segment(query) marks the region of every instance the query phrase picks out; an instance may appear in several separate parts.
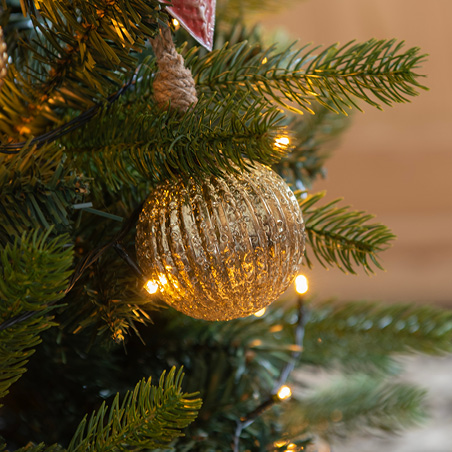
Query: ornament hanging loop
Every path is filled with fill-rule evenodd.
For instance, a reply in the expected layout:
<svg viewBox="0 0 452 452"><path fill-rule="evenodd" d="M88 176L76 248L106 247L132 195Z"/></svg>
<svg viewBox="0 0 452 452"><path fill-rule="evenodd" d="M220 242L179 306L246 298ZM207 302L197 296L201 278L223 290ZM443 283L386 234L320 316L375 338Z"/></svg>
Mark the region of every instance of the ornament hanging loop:
<svg viewBox="0 0 452 452"><path fill-rule="evenodd" d="M171 31L169 27L160 29L158 35L150 41L157 59L159 71L156 76L153 85L155 102L159 107L166 108L170 105L170 108L178 111L185 112L197 102L197 95L194 80L190 70L184 66L184 59L176 50L172 37Z"/></svg>

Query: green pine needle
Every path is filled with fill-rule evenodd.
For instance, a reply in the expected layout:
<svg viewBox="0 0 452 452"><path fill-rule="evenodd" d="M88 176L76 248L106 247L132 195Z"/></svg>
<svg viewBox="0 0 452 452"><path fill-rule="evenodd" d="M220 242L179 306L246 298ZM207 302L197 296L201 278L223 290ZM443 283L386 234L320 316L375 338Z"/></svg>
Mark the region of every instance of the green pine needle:
<svg viewBox="0 0 452 452"><path fill-rule="evenodd" d="M306 327L305 348L303 355L303 361L323 366L332 367L339 365L341 368L364 371L380 369L384 371L394 369L394 363L386 358L392 355L418 352L433 355L452 352L452 313L432 306L414 306L407 304L389 305L365 301L360 302L332 302L316 303L312 305L309 321Z"/></svg>
<svg viewBox="0 0 452 452"><path fill-rule="evenodd" d="M26 371L26 366L30 357L34 354L36 346L41 342L40 336L42 332L54 325L48 317L39 316L35 316L19 323L7 329L0 331L0 398L5 397L9 392L9 387L17 381Z"/></svg>
<svg viewBox="0 0 452 452"><path fill-rule="evenodd" d="M336 437L343 437L350 432L364 432L377 429L390 433L395 433L405 428L419 424L425 417L423 402L425 391L409 384L389 382L366 374L358 374L339 378L328 386L315 390L312 394L293 401L288 407L285 417L288 430L294 434L298 427L299 434L308 431L329 439Z"/></svg>
<svg viewBox="0 0 452 452"><path fill-rule="evenodd" d="M0 245L5 244L23 231L32 228L39 228L47 229L52 225L59 231L68 230L70 223L70 216L71 206L82 199L83 194L86 190L85 183L81 179L67 163L62 151L53 145L46 145L38 150L27 146L18 154L14 156L0 155L0 213L1 217L0 228ZM50 153L53 158L48 158Z"/></svg>
<svg viewBox="0 0 452 452"><path fill-rule="evenodd" d="M64 236L53 238L49 238L52 229L45 231L37 230L24 234L13 243L9 243L0 252L0 318L3 323L10 320L24 311L36 311L37 315L0 330L0 397L4 397L8 393L8 389L23 373L29 357L34 353L34 347L40 343L39 335L53 324L43 315L48 313L50 304L54 303L63 297L69 275L69 269L72 264L72 249L67 246L68 237Z"/></svg>
<svg viewBox="0 0 452 452"><path fill-rule="evenodd" d="M418 76L414 71L425 58L416 47L402 52L404 43L393 40L372 40L360 44L348 43L340 47L332 45L324 49L307 45L296 51L292 46L281 52L276 52L273 48L263 49L259 46L251 46L244 42L212 52L201 58L194 55L187 59L187 65L191 66L198 87L204 92L216 92L218 97L238 91L245 92L253 98L273 101L291 111L298 113L308 112L314 113L312 103L318 103L334 112L346 114L352 108L361 109L357 102L362 101L380 109L383 104L390 105L394 103L407 102L409 97L417 95L417 89L426 89L417 80Z"/></svg>
<svg viewBox="0 0 452 452"><path fill-rule="evenodd" d="M122 183L135 184L145 181L155 183L182 175L186 177L204 177L209 174L217 175L251 167L248 159L270 164L279 160L284 152L275 145L274 138L285 129L280 123L282 119L281 112L266 103L254 102L250 104L245 97L231 96L218 102L213 99L200 99L196 106L183 115L170 111L162 112L140 103L130 106L117 104L105 110L76 134L72 134L62 141L70 157L75 160L75 165L85 168L88 176L102 175L112 189L118 189Z"/></svg>
<svg viewBox="0 0 452 452"><path fill-rule="evenodd" d="M0 301L0 313L4 320L14 316L23 311L40 311L64 297L64 292L67 286L67 281L71 273L72 257L73 252L67 235L50 238L51 229L44 231L37 229L24 234L12 243L8 243L0 252Z"/></svg>
<svg viewBox="0 0 452 452"><path fill-rule="evenodd" d="M378 253L388 248L390 243L395 237L386 226L368 222L374 217L361 211L350 211L348 206L340 207L336 206L342 199L334 200L321 207L314 206L325 196L325 191L305 198L299 194L299 201L306 226L306 237L307 243L319 263L325 267L334 265L343 272L356 273L355 267L362 267L367 273L374 273L374 268L383 269L377 258ZM308 251L305 256L308 267L312 267L312 262Z"/></svg>
<svg viewBox="0 0 452 452"><path fill-rule="evenodd" d="M98 412L91 415L89 420L85 417L79 426L68 447L67 452L86 452L111 451L129 449L137 450L163 448L168 445L174 439L183 435L182 430L193 422L201 405L201 400L194 394L183 393L181 388L183 376L182 370L177 371L173 366L167 376L163 373L160 379L158 387L151 385L151 379L143 380L137 384L133 391L128 391L121 404L119 400L119 393L114 399L110 409L104 402Z"/></svg>
<svg viewBox="0 0 452 452"><path fill-rule="evenodd" d="M350 116L340 115L320 105L313 105L314 115L288 115L285 123L288 129L287 133L290 138L290 152L273 168L283 176L287 183L297 188L310 189L315 179L326 174L325 163L338 138L350 124Z"/></svg>
<svg viewBox="0 0 452 452"><path fill-rule="evenodd" d="M146 40L155 34L158 20L167 21L167 13L156 0L132 0L127 2L122 1L114 8L107 2L71 2L59 1L21 2L23 13L28 15L35 30L29 33L28 39L20 42L21 52L13 52L14 61L9 65L6 79L0 94L0 132L17 137L17 126L23 123L31 134L38 135L61 122L60 108L70 108L83 111L92 106L94 101L101 101L114 92L134 73L138 62L137 53L145 49ZM26 53L26 62L19 57Z"/></svg>
<svg viewBox="0 0 452 452"><path fill-rule="evenodd" d="M37 444L30 443L25 446L19 449L16 449L15 452L65 452L64 448L57 444L47 446L43 443Z"/></svg>

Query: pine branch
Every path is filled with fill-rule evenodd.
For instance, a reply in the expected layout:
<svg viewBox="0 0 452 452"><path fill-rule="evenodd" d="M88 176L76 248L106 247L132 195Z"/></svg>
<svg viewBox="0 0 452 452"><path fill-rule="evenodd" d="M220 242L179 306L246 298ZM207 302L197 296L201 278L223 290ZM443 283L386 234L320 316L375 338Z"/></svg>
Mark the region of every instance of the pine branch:
<svg viewBox="0 0 452 452"><path fill-rule="evenodd" d="M320 105L313 106L314 115L294 116L288 116L287 121L288 135L290 139L290 152L282 158L280 162L273 167L291 185L301 190L311 187L314 180L319 176L323 177L326 172L324 165L326 160L330 155L331 148L350 123L350 116L339 115Z"/></svg>
<svg viewBox="0 0 452 452"><path fill-rule="evenodd" d="M194 420L201 405L201 400L193 398L197 395L183 393L181 387L183 376L181 369L177 373L173 366L167 377L164 372L160 379L158 387L151 385L151 379L143 380L137 384L134 390L127 393L121 405L119 399L119 393L114 399L110 409L103 403L97 414L93 413L89 419L83 419L69 445L67 452L111 451L133 447L135 451L147 448L155 449L167 446L174 439L183 435L180 430L186 427Z"/></svg>
<svg viewBox="0 0 452 452"><path fill-rule="evenodd" d="M120 88L125 78L130 78L137 65L137 58L132 53L144 51L146 39L154 35L158 20L163 20L168 17L156 0L149 1L135 0L121 4L121 8L107 0L100 0L94 4L90 2L80 2L76 3L57 1L22 2L24 13L28 12L36 32L30 37L30 41L21 44L32 57L28 58L28 71L22 71L21 59L9 66L9 74L0 95L0 130L7 135L17 139L19 135L41 134L49 124L61 122L61 115L56 113L57 108L84 110L93 106L93 102L101 100Z"/></svg>
<svg viewBox="0 0 452 452"><path fill-rule="evenodd" d="M179 175L204 177L208 174L218 174L251 167L246 158L268 164L274 163L284 152L274 144L274 137L284 129L280 125L282 113L265 103L248 103L247 99L232 96L219 102L213 99L201 99L194 108L182 116L176 112L157 112L142 103L131 105L115 105L101 113L76 135L72 134L62 141L71 158L75 159L75 165L84 168L89 177L102 176L111 189L118 189L123 183L134 184L145 181L155 183Z"/></svg>
<svg viewBox="0 0 452 452"><path fill-rule="evenodd" d="M166 337L164 341L167 360L183 361L185 356L190 356L190 363L187 368L190 377L188 381L191 390L199 390L203 399L203 406L200 416L206 419L218 412L229 413L233 416L243 416L257 406L256 400L246 398L249 393L261 394L262 398L274 390L282 370L293 359L293 353L300 353L300 347L296 345L295 329L294 325L284 324L282 320L282 311L269 309L264 318L252 316L242 319L225 322L205 322L181 316L170 311L162 314L172 320L165 328ZM292 310L289 316L293 322L295 314Z"/></svg>
<svg viewBox="0 0 452 452"><path fill-rule="evenodd" d="M15 239L14 243L9 243L1 250L0 259L1 266L0 293L0 299L3 300L0 306L0 313L3 319L16 315L23 311L39 311L62 298L66 288L72 262L72 248L68 245L69 237L65 235L50 238L51 229L44 231L37 229L24 234L19 238Z"/></svg>
<svg viewBox="0 0 452 452"><path fill-rule="evenodd" d="M417 80L418 76L414 71L424 59L425 55L419 55L419 49L414 48L401 52L404 43L393 40L371 40L360 44L349 43L339 48L333 45L323 50L318 47L311 48L307 45L299 50L293 50L291 46L284 51L276 53L273 48L263 49L259 46L250 46L245 42L230 47L226 46L201 58L193 57L186 60L192 71L198 87L204 92L215 91L219 97L238 91L244 92L254 98L263 98L274 102L295 113L314 112L311 106L313 101L335 112L347 114L347 110L354 108L360 109L356 101L360 100L380 109L382 105L408 101L408 97L418 95L417 89L426 89Z"/></svg>
<svg viewBox="0 0 452 452"><path fill-rule="evenodd" d="M53 325L46 316L50 306L63 297L72 260L72 249L67 247L68 236L62 236L50 239L51 229L46 232L35 230L16 239L13 244L9 243L0 252L0 317L3 321L0 331L0 397L4 397L8 393L8 389L22 374L29 357L34 353L34 347L40 343L40 333ZM37 315L15 324L12 320L24 311L33 312Z"/></svg>
<svg viewBox="0 0 452 452"><path fill-rule="evenodd" d="M48 446L42 443L38 444L34 444L30 443L25 446L19 449L16 449L15 452L65 452L64 448L57 444L52 445Z"/></svg>
<svg viewBox="0 0 452 452"><path fill-rule="evenodd" d="M336 207L341 200L335 200L321 207L313 207L318 201L324 197L325 191L317 194L309 196L304 199L300 196L299 201L306 225L306 240L318 262L325 267L334 265L344 272L356 273L355 267L361 267L367 272L373 273L373 266L383 269L377 258L377 253L389 248L389 242L395 237L386 226L379 224L368 224L373 216L360 211L349 211L349 206ZM304 257L308 267L312 267L312 262L307 252Z"/></svg>
<svg viewBox="0 0 452 452"><path fill-rule="evenodd" d="M30 357L34 354L36 346L41 343L40 334L55 324L48 317L40 316L35 316L0 332L0 398L4 398L9 392L10 386L16 382L26 371L26 366Z"/></svg>
<svg viewBox="0 0 452 452"><path fill-rule="evenodd" d="M305 347L302 361L322 366L330 367L339 365L344 369L359 371L394 370L395 364L389 357L396 354L417 352L434 355L452 352L452 313L432 306L414 306L406 304L388 305L366 302L326 302L312 305L310 317L306 329Z"/></svg>
<svg viewBox="0 0 452 452"><path fill-rule="evenodd" d="M308 431L316 433L323 438L343 437L349 432L366 431L379 429L386 433L395 433L405 428L413 426L426 418L423 406L425 391L409 384L403 383L392 383L364 374L358 374L339 378L327 387L317 389L313 394L304 396L298 400L288 404L288 409L284 417L288 425L286 429L294 435L304 433Z"/></svg>
<svg viewBox="0 0 452 452"><path fill-rule="evenodd" d="M11 157L0 155L0 244L6 244L13 237L19 235L25 230L40 227L46 229L52 225L59 231L68 229L71 223L70 218L70 211L73 204L81 200L83 195L86 191L85 183L68 164L61 150L54 146L50 145L38 150L25 147L20 154ZM51 153L53 158L48 158Z"/></svg>
<svg viewBox="0 0 452 452"><path fill-rule="evenodd" d="M63 325L66 330L79 334L86 329L95 330L92 334L101 337L107 338L109 343L112 339L118 343L123 342L126 336L131 333L140 337L140 333L137 327L138 324L149 325L151 321L150 313L162 307L157 300L152 300L144 288L144 281L133 272L129 270L124 262L112 252L106 256L103 256L97 265L84 275L81 280L68 295L66 299L68 306L58 319Z"/></svg>

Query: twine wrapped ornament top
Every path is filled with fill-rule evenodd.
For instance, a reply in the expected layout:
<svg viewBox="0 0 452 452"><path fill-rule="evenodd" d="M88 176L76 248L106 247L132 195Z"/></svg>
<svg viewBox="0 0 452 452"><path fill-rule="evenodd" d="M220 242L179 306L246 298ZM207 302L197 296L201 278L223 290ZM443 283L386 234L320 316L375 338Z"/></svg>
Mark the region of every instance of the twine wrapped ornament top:
<svg viewBox="0 0 452 452"><path fill-rule="evenodd" d="M155 53L159 70L156 76L153 84L154 92L154 100L159 107L164 108L169 105L174 109L183 112L187 111L191 106L197 102L197 95L194 81L191 73L189 69L185 68L183 57L177 53L173 42L170 28L168 27L160 30L158 35L150 41Z"/></svg>

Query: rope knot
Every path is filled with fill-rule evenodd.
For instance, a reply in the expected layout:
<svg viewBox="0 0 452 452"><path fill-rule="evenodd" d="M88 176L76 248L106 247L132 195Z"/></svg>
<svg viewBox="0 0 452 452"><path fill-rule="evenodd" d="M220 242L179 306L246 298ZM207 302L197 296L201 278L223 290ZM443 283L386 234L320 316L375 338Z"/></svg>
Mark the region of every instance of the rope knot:
<svg viewBox="0 0 452 452"><path fill-rule="evenodd" d="M194 80L190 70L184 67L184 58L177 52L173 42L170 28L160 29L159 33L155 38L150 40L156 56L159 70L154 80L153 86L154 90L154 98L157 105L163 108L167 108L169 102L171 108L180 111L184 112L197 102L197 97Z"/></svg>

